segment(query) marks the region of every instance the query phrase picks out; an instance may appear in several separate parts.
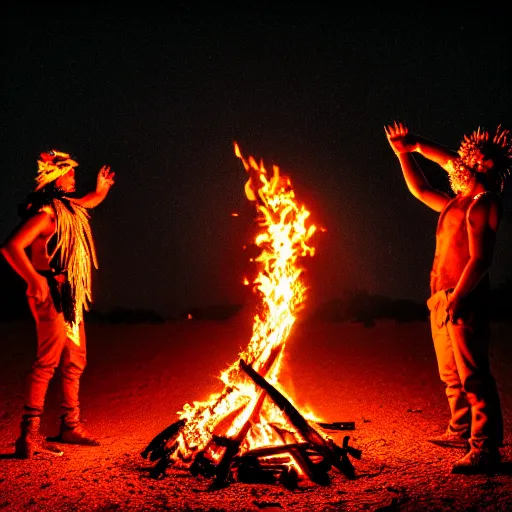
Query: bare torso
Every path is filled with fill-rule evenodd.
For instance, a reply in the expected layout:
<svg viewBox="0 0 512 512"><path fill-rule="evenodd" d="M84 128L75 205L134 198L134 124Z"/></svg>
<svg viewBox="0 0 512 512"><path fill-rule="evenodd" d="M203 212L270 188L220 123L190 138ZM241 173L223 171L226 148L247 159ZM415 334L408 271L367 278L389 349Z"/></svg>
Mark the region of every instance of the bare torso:
<svg viewBox="0 0 512 512"><path fill-rule="evenodd" d="M50 262L47 248L48 242L55 232L56 226L56 222L53 217L49 216L48 226L35 239L30 246L30 257L32 264L36 270L50 270Z"/></svg>
<svg viewBox="0 0 512 512"><path fill-rule="evenodd" d="M430 285L432 293L445 289L454 288L458 281L470 257L467 224L467 214L474 199L472 195L467 196L457 196L448 203L441 213L438 222L436 234L436 249L432 268Z"/></svg>

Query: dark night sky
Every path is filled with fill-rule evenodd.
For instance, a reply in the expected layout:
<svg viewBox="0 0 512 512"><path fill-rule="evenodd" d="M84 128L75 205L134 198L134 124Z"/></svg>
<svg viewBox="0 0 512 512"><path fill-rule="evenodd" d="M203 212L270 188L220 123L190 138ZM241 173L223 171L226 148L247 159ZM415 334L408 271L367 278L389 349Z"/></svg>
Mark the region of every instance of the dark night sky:
<svg viewBox="0 0 512 512"><path fill-rule="evenodd" d="M399 117L407 122L411 130L457 149L463 135L480 126L492 129L499 123L512 127L510 112L511 59L510 26L499 7L434 11L407 8L407 13L368 6L350 10L276 9L259 12L250 7L214 11L189 8L116 10L96 7L53 8L46 6L4 11L0 24L2 83L1 136L0 239L5 239L17 222L16 206L33 186L39 152L53 148L69 152L80 162L77 178L80 191L93 187L100 165L110 164L118 179L108 198L91 214L101 269L94 275L96 307L103 310L118 306L153 309L165 315L189 306L244 302L248 292L241 282L248 265L243 247L254 231L254 209L244 196L245 172L232 150L235 139L244 153L276 164L291 177L299 198L305 202L315 221L328 230L316 237L317 255L306 263L311 302L338 297L344 289L356 287L398 298L426 300L437 215L407 192L398 163L384 137L383 125ZM505 211L492 276L495 286L511 277L512 204L510 186L505 189ZM447 186L436 167L424 166L428 178Z"/></svg>

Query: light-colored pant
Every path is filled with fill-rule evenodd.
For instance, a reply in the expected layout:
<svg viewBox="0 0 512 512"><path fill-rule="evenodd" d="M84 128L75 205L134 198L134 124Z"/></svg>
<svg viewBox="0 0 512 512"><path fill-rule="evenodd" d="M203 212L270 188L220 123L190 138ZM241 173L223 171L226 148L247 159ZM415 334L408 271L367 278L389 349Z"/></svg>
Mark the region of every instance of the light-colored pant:
<svg viewBox="0 0 512 512"><path fill-rule="evenodd" d="M441 290L430 297L426 303L431 313L431 331L441 380L444 384L451 413L449 425L454 430L470 429L471 436L470 441L472 446L483 448L501 446L503 441L503 420L499 396L494 379L490 371L489 356L489 322L485 309L475 304L467 304L456 324L450 321L446 312L447 298L447 290Z"/></svg>
<svg viewBox="0 0 512 512"><path fill-rule="evenodd" d="M43 412L46 395L50 381L59 365L61 369L63 397L62 407L67 410L79 408L79 381L86 365L86 351L85 334L83 321L80 326L80 346L78 346L67 337L63 314L57 311L50 295L44 303L36 304L33 298L29 298L29 305L36 323L37 341L37 356L27 377L27 386L25 407L30 410L39 414Z"/></svg>

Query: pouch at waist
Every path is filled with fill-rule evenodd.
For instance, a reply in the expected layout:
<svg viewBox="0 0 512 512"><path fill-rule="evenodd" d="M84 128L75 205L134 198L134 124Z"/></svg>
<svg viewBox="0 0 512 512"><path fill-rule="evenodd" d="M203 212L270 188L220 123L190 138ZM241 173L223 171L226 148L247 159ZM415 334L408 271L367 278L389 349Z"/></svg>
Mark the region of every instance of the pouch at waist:
<svg viewBox="0 0 512 512"><path fill-rule="evenodd" d="M61 272L59 273L52 270L36 270L39 274L46 278L49 288L50 294L56 310L60 313L63 312L69 316L67 312L69 310L73 311L73 307L69 306L71 300L69 283L67 279L67 272Z"/></svg>

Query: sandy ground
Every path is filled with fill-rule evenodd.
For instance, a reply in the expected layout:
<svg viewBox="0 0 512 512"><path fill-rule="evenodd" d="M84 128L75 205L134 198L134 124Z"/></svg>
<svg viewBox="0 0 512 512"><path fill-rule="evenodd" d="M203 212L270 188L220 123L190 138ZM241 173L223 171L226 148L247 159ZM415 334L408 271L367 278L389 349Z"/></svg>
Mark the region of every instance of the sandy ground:
<svg viewBox="0 0 512 512"><path fill-rule="evenodd" d="M512 417L512 324L493 324L492 364L499 386L505 418L506 435L502 466L495 476L463 476L450 474L451 464L464 453L459 450L449 450L427 443L426 436L444 430L447 418L447 405L438 376L427 323L379 322L374 327L345 323L297 323L286 349L286 360L280 381L299 408L307 406L326 421L355 421L355 430L332 435L339 445L344 435L350 435L350 444L363 452L360 460L351 459L357 472L353 481L334 468L330 470L330 485L321 486L304 479L296 490L288 490L280 484L248 484L235 482L221 490L209 491L210 480L170 468L165 478L156 481L148 474L153 465L139 454L156 434L175 421L184 403L203 399L222 388L218 374L236 359L250 338L250 320L242 314L226 322L190 322L147 325L113 325L91 324L87 325L89 362L83 377L81 399L84 418L90 431L101 438L101 448L65 446L64 457L43 456L22 462L12 457L22 403L22 380L35 351L33 325L21 323L0 323L0 509L40 511L182 510L229 511L278 510L305 511L399 510L404 511L508 511L512 502L512 453L510 436ZM59 389L56 378L50 389L42 429L50 436L57 432Z"/></svg>

